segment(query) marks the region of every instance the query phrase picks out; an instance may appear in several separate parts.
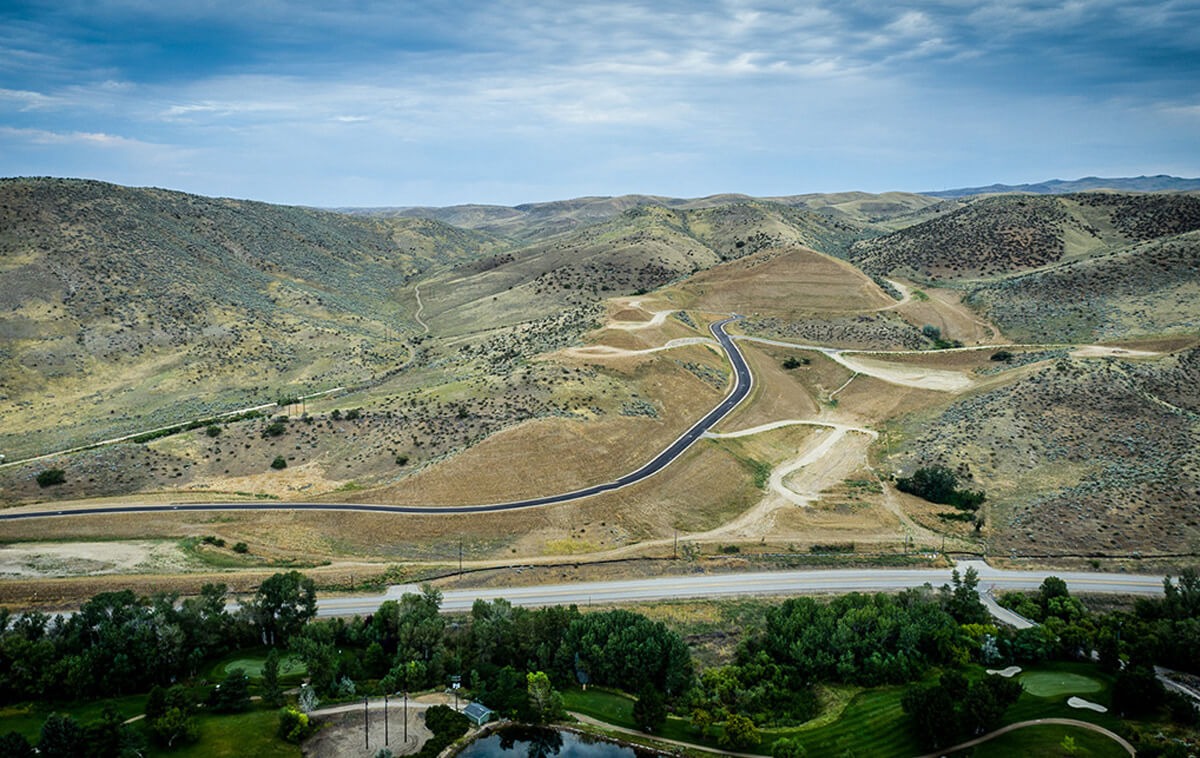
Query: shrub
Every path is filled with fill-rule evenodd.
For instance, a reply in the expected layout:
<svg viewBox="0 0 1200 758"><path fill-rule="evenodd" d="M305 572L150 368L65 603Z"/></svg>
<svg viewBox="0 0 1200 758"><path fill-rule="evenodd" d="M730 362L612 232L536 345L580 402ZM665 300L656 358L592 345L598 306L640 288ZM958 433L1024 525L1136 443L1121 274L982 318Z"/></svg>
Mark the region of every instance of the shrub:
<svg viewBox="0 0 1200 758"><path fill-rule="evenodd" d="M402 466L406 465L409 461L409 457L406 455L397 455L395 461L397 465Z"/></svg>
<svg viewBox="0 0 1200 758"><path fill-rule="evenodd" d="M724 731L719 737L718 742L722 747L744 748L759 744L761 739L752 720L742 715L732 714L726 721Z"/></svg>
<svg viewBox="0 0 1200 758"><path fill-rule="evenodd" d="M921 467L910 477L901 477L896 480L897 488L904 492L915 495L933 503L951 505L960 510L969 511L977 510L987 498L982 491L973 491L957 488L958 478L954 471L944 466L937 465L930 467Z"/></svg>
<svg viewBox="0 0 1200 758"><path fill-rule="evenodd" d="M303 741L313 731L313 727L307 714L290 705L280 710L279 717L279 736L286 741L297 744Z"/></svg>
<svg viewBox="0 0 1200 758"><path fill-rule="evenodd" d="M245 554L249 552L247 543L243 542L238 542L233 546L232 550L237 553L241 554Z"/></svg>
<svg viewBox="0 0 1200 758"><path fill-rule="evenodd" d="M277 456L270 464L272 468L279 470L283 469L287 467L287 463L286 459L282 456Z"/></svg>
<svg viewBox="0 0 1200 758"><path fill-rule="evenodd" d="M806 365L810 365L811 360L807 358L802 358L798 359L790 356L783 361L782 366L785 369L791 370Z"/></svg>
<svg viewBox="0 0 1200 758"><path fill-rule="evenodd" d="M360 418L362 409L360 408L355 408L347 411L345 415L345 419L350 420L355 420Z"/></svg>
<svg viewBox="0 0 1200 758"><path fill-rule="evenodd" d="M220 435L222 430L220 426L216 424L211 424L206 427L206 432L207 436L215 438Z"/></svg>
<svg viewBox="0 0 1200 758"><path fill-rule="evenodd" d="M990 360L997 362L1011 362L1014 356L1010 351L1004 350L999 350L990 355Z"/></svg>
<svg viewBox="0 0 1200 758"><path fill-rule="evenodd" d="M266 426L263 433L266 436L277 437L282 435L286 430L286 424L281 420L277 420Z"/></svg>
<svg viewBox="0 0 1200 758"><path fill-rule="evenodd" d="M740 553L740 548L738 545L734 545L723 545L719 547L719 552L726 554L735 554Z"/></svg>
<svg viewBox="0 0 1200 758"><path fill-rule="evenodd" d="M36 479L39 486L43 488L61 484L65 482L65 471L61 469L48 469L37 474Z"/></svg>

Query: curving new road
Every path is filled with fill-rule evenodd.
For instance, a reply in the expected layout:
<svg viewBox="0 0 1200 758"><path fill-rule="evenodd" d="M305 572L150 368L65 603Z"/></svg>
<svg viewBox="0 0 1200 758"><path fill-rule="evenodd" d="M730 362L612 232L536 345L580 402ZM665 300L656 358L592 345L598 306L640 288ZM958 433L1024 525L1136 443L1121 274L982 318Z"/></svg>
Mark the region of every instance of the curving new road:
<svg viewBox="0 0 1200 758"><path fill-rule="evenodd" d="M745 358L724 328L729 324L743 317L734 314L711 325L709 330L725 351L733 368L734 384L730 392L718 405L651 460L636 470L613 481L565 493L502 503L438 507L298 502L238 502L166 505L122 505L0 513L0 520L148 512L268 510L331 510L430 515L463 514L521 509L569 502L624 488L653 476L678 458L749 395L753 385L753 377Z"/></svg>

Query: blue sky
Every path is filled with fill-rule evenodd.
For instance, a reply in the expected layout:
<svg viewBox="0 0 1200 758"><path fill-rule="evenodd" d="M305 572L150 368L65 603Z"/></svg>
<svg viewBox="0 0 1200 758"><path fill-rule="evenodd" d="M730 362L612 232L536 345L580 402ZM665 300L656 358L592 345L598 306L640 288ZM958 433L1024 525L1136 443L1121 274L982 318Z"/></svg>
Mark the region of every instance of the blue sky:
<svg viewBox="0 0 1200 758"><path fill-rule="evenodd" d="M0 8L0 174L86 177L217 195L327 206L523 202L629 191L691 197L724 191L764 195L850 190L916 190L1097 175L1200 174L1200 0L1158 2L997 0L896 4L861 0L611 3L586 1L297 3L290 0L60 0L26 3L7 0Z"/></svg>

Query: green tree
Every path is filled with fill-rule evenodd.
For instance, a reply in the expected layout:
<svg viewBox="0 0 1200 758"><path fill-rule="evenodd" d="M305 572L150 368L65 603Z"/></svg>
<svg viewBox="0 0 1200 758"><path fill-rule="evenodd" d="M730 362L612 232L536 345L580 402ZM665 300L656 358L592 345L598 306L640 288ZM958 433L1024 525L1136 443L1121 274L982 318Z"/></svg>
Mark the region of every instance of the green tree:
<svg viewBox="0 0 1200 758"><path fill-rule="evenodd" d="M952 585L943 587L943 592L946 598L944 605L945 609L959 624L985 624L989 618L989 614L979 598L977 589L979 581L978 573L974 567L968 567L964 575L960 576L956 568L952 573Z"/></svg>
<svg viewBox="0 0 1200 758"><path fill-rule="evenodd" d="M772 758L805 758L808 752L798 740L790 738L781 738L771 745L771 751Z"/></svg>
<svg viewBox="0 0 1200 758"><path fill-rule="evenodd" d="M9 731L8 733L0 737L0 755L6 756L6 758L35 758L36 754L33 748L25 737L16 731Z"/></svg>
<svg viewBox="0 0 1200 758"><path fill-rule="evenodd" d="M396 665L381 681L381 687L387 692L410 691L421 688L426 679L426 666L420 661L408 661Z"/></svg>
<svg viewBox="0 0 1200 758"><path fill-rule="evenodd" d="M168 749L172 749L182 744L196 741L199 737L199 730L196 719L178 707L170 707L163 714L148 725L149 731L156 741Z"/></svg>
<svg viewBox="0 0 1200 758"><path fill-rule="evenodd" d="M221 712L235 712L244 710L250 706L250 700L248 678L243 669L235 668L228 672L224 680L215 687L210 697L210 703L214 710Z"/></svg>
<svg viewBox="0 0 1200 758"><path fill-rule="evenodd" d="M1042 583L1039 588L1038 600L1044 610L1048 608L1051 601L1057 598L1069 598L1069 592L1068 586L1064 580L1055 576L1048 576Z"/></svg>
<svg viewBox="0 0 1200 758"><path fill-rule="evenodd" d="M663 695L647 681L642 687L638 694L638 698L633 707L632 715L635 723L642 732L654 733L659 731L665 722L667 715Z"/></svg>
<svg viewBox="0 0 1200 758"><path fill-rule="evenodd" d="M721 746L727 748L746 748L759 744L761 738L752 720L739 714L732 714L725 722L723 732L718 741Z"/></svg>
<svg viewBox="0 0 1200 758"><path fill-rule="evenodd" d="M1112 699L1113 707L1121 717L1133 718L1155 712L1162 705L1165 695L1165 689L1149 666L1129 665L1118 674L1113 688Z"/></svg>
<svg viewBox="0 0 1200 758"><path fill-rule="evenodd" d="M45 758L78 758L87 745L84 730L74 718L68 715L53 713L48 716L41 729L38 745L38 753Z"/></svg>
<svg viewBox="0 0 1200 758"><path fill-rule="evenodd" d="M561 696L552 686L548 676L543 671L527 673L527 690L531 714L534 720L540 723L546 723L561 719L565 714Z"/></svg>
<svg viewBox="0 0 1200 758"><path fill-rule="evenodd" d="M262 672L262 697L264 702L274 707L279 707L282 701L283 693L279 680L280 657L278 651L272 647L268 654Z"/></svg>
<svg viewBox="0 0 1200 758"><path fill-rule="evenodd" d="M280 455L273 460L270 465L274 469L281 470L287 467L287 462L285 456Z"/></svg>
<svg viewBox="0 0 1200 758"><path fill-rule="evenodd" d="M149 692L144 711L145 716L148 721L152 721L162 715L168 708L165 689L156 684L152 686Z"/></svg>
<svg viewBox="0 0 1200 758"><path fill-rule="evenodd" d="M1069 755L1074 755L1078 750L1075 740L1071 735L1065 735L1060 745L1063 752Z"/></svg>
<svg viewBox="0 0 1200 758"><path fill-rule="evenodd" d="M125 739L126 728L122 717L110 703L103 708L100 718L87 726L85 731L87 747L86 758L119 758L122 754L122 750Z"/></svg>
<svg viewBox="0 0 1200 758"><path fill-rule="evenodd" d="M316 614L316 590L314 581L297 571L276 574L263 581L249 606L249 615L260 631L264 644L273 645L285 644L305 626Z"/></svg>
<svg viewBox="0 0 1200 758"><path fill-rule="evenodd" d="M220 426L214 423L215 424L209 424L206 428L206 433L209 438L214 438L220 435L222 430Z"/></svg>

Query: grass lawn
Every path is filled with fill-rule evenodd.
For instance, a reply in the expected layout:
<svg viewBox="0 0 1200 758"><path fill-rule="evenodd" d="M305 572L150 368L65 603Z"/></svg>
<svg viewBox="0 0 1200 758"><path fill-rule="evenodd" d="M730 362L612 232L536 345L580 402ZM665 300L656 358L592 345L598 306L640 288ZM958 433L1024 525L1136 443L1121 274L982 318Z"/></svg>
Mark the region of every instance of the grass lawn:
<svg viewBox="0 0 1200 758"><path fill-rule="evenodd" d="M241 668L252 681L261 680L263 668L269 651L265 647L239 651L219 660L209 668L209 680L218 681L224 679L230 670ZM307 672L302 660L282 652L280 659L279 675L282 682L299 681Z"/></svg>
<svg viewBox="0 0 1200 758"><path fill-rule="evenodd" d="M257 758L300 758L301 752L299 746L285 742L277 736L278 723L278 712L274 709L255 709L244 713L228 715L205 714L197 716L201 734L198 741L169 751L151 743L149 756L171 756L175 758L241 758L248 755Z"/></svg>
<svg viewBox="0 0 1200 758"><path fill-rule="evenodd" d="M1103 735L1075 727L1051 725L1043 725L1019 729L996 738L969 750L954 754L958 758L1007 758L1011 756L1060 756L1071 758L1069 754L1060 747L1065 736L1072 736L1076 746L1075 758L1127 758L1127 753L1118 743Z"/></svg>
<svg viewBox="0 0 1200 758"><path fill-rule="evenodd" d="M1041 697L1053 697L1061 695L1084 695L1101 691L1104 687L1101 682L1093 678L1076 673L1061 671L1034 671L1019 675L1018 680L1029 694Z"/></svg>
<svg viewBox="0 0 1200 758"><path fill-rule="evenodd" d="M890 686L864 690L851 696L848 704L836 703L836 707L844 709L835 720L819 717L804 727L762 730L760 745L741 752L769 754L772 742L785 737L798 739L810 755L842 755L850 752L857 758L900 758L923 753L911 736L900 703L905 686ZM1074 718L1114 729L1119 722L1113 715L1069 708L1065 702L1072 694L1083 693L1089 700L1109 705L1112 678L1090 663L1046 663L1031 667L1021 676L1031 678L1037 690L1052 694L1038 695L1027 690L1005 715L1002 724L1048 717ZM621 693L592 688L585 692L575 689L562 692L567 709L622 727L634 728L632 717L633 699ZM670 717L658 737L715 746L715 740L704 740L691 727L686 719ZM977 755L1056 755L1042 752L1038 732L1022 737L1026 729L1009 736L1018 747L1007 752L986 752ZM1108 745L1117 746L1107 738L1084 730L1069 730L1076 738L1077 744L1092 751L1080 755L1113 756ZM970 679L984 676L983 667L973 666L966 670ZM1060 727L1051 745L1056 747L1067 730ZM927 680L933 681L939 672L931 671ZM1027 740L1031 746L1027 751L1020 740Z"/></svg>
<svg viewBox="0 0 1200 758"><path fill-rule="evenodd" d="M29 703L13 705L0 708L0 734L16 731L35 743L40 734L42 724L51 713L62 713L71 715L85 726L93 721L98 720L105 706L110 704L126 719L144 712L147 695L142 694L84 702L82 701L63 703Z"/></svg>

